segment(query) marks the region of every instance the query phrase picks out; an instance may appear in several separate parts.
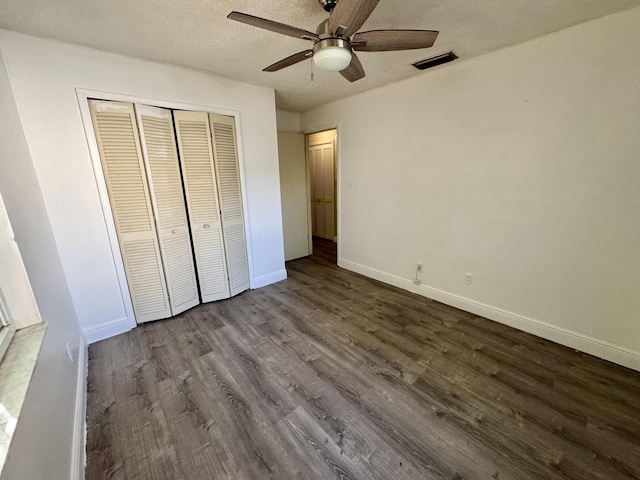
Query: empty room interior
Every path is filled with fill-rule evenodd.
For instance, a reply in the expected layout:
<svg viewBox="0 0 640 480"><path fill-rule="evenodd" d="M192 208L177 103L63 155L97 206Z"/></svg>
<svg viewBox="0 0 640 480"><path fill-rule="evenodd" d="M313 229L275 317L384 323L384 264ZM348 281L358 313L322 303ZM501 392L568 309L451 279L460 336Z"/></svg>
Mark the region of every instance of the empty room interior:
<svg viewBox="0 0 640 480"><path fill-rule="evenodd" d="M640 0L505 1L371 0L206 1L0 0L0 476L1 480L415 479L640 480Z"/></svg>

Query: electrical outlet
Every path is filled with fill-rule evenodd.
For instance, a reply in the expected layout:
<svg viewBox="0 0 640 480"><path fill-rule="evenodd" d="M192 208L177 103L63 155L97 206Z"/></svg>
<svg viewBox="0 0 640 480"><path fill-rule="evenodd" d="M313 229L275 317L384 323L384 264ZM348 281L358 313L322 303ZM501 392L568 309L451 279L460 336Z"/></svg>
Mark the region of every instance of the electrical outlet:
<svg viewBox="0 0 640 480"><path fill-rule="evenodd" d="M69 343L67 340L66 347L68 355L69 358L71 363L75 362L74 361L73 355L70 348Z"/></svg>
<svg viewBox="0 0 640 480"><path fill-rule="evenodd" d="M473 274L469 273L465 273L464 276L464 284L467 285L471 285L473 280Z"/></svg>

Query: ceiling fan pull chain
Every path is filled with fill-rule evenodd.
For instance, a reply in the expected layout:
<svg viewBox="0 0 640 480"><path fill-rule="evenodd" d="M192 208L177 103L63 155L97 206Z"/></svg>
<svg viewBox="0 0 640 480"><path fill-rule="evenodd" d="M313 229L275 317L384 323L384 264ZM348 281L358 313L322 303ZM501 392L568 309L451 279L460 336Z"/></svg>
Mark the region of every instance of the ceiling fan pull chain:
<svg viewBox="0 0 640 480"><path fill-rule="evenodd" d="M311 82L315 81L314 80L314 62L311 62Z"/></svg>

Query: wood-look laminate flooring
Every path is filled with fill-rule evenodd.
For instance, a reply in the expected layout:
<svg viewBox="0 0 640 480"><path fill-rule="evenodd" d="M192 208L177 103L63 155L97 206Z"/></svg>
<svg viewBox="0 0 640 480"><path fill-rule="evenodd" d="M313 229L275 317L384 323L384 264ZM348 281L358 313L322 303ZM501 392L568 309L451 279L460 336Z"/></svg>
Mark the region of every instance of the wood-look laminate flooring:
<svg viewBox="0 0 640 480"><path fill-rule="evenodd" d="M223 301L201 305L173 319L146 324L130 332L90 346L86 479L403 479L640 479L640 374L519 331L337 268L330 243L322 243L316 255L288 263L288 280Z"/></svg>

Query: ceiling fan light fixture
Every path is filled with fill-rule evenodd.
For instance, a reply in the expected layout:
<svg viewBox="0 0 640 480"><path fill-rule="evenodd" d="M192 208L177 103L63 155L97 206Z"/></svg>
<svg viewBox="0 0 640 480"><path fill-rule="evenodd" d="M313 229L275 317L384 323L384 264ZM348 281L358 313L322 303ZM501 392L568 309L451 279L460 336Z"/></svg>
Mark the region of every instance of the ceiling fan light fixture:
<svg viewBox="0 0 640 480"><path fill-rule="evenodd" d="M314 45L314 50L313 61L316 67L324 71L337 72L341 71L348 67L351 62L352 56L347 40L338 38L330 38L321 40Z"/></svg>
<svg viewBox="0 0 640 480"><path fill-rule="evenodd" d="M266 72L275 72L294 65L313 57L313 62L318 69L333 72L339 72L348 82L354 82L365 77L365 71L356 52L383 52L420 49L432 47L439 33L433 30L387 29L358 32L381 0L317 0L329 16L317 26L316 33L279 22L235 11L228 15L229 19L276 33L313 42L313 49L307 49L289 56L263 69Z"/></svg>

